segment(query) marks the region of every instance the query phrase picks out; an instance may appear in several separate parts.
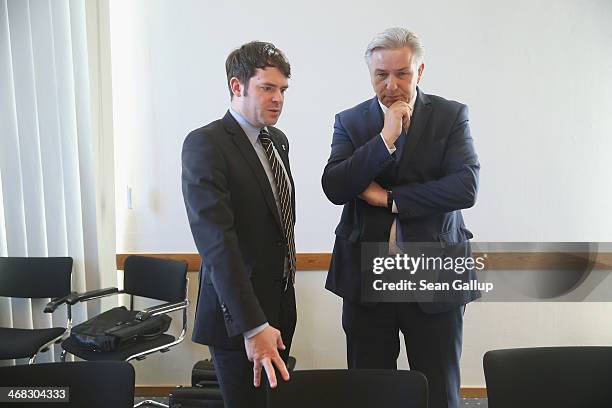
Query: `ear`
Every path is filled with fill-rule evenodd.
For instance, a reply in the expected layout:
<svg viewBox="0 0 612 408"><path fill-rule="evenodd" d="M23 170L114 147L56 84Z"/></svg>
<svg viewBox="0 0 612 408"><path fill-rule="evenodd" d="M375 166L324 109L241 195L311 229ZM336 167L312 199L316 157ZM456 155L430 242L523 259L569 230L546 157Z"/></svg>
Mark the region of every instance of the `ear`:
<svg viewBox="0 0 612 408"><path fill-rule="evenodd" d="M243 91L244 87L236 77L232 77L229 82L229 85L232 92L233 96L240 97L243 95Z"/></svg>
<svg viewBox="0 0 612 408"><path fill-rule="evenodd" d="M418 69L417 85L419 83L423 73L425 65L423 64L425 63L421 63Z"/></svg>

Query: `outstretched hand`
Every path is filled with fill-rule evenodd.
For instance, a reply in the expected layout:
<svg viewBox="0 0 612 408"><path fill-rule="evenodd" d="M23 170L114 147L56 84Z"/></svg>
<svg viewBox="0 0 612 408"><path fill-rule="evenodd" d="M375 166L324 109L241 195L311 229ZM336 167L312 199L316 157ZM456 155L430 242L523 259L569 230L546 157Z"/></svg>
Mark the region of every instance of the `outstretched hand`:
<svg viewBox="0 0 612 408"><path fill-rule="evenodd" d="M274 367L278 369L283 380L288 381L290 377L288 371L284 362L280 356L278 349L285 350L280 331L271 326L267 326L266 328L251 338L244 340L248 360L253 362L253 383L255 387L259 387L261 383L262 366L266 373L271 388L277 387L277 380Z"/></svg>

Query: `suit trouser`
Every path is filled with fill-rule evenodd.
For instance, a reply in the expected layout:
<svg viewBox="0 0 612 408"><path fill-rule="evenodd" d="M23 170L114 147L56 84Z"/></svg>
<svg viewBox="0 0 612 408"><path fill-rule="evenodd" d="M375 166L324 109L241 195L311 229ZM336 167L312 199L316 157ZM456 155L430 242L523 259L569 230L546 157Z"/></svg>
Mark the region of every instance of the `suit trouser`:
<svg viewBox="0 0 612 408"><path fill-rule="evenodd" d="M417 303L379 303L375 305L364 305L344 300L342 321L347 343L347 360L349 368L363 368L396 369L400 348L399 332L403 332L410 369L422 372L428 378L429 392L429 408L458 408L460 404L459 390L460 386L460 368L459 364L462 344L463 306L459 306L451 311L431 314L423 312Z"/></svg>
<svg viewBox="0 0 612 408"><path fill-rule="evenodd" d="M267 404L267 391L269 387L265 370L262 368L262 379L260 387L256 388L253 385L253 363L248 360L243 342L240 348L227 348L219 346L209 346L215 369L223 396L225 408L265 408ZM292 339L296 323L296 314L294 288L290 287L283 294L280 306L280 327L275 327L280 331L286 349L279 352L283 360L287 362ZM283 381L279 376L276 370L277 381ZM279 281L279 289L282 286Z"/></svg>

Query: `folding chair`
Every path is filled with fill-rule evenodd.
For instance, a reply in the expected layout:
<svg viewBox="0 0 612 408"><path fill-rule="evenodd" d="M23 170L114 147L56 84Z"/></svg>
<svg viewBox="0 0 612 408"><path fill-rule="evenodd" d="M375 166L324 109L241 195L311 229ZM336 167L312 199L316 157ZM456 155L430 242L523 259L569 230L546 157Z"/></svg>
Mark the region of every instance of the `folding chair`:
<svg viewBox="0 0 612 408"><path fill-rule="evenodd" d="M51 299L44 309L44 313L52 313L61 305L67 303L67 299L71 293L71 277L73 261L71 257L47 257L43 258L27 257L0 257L0 296L14 298ZM39 353L46 351L54 344L61 340L67 329L63 327L41 328L28 329L0 327L0 360L29 358L29 364L33 364ZM71 305L67 304L67 327L71 328Z"/></svg>

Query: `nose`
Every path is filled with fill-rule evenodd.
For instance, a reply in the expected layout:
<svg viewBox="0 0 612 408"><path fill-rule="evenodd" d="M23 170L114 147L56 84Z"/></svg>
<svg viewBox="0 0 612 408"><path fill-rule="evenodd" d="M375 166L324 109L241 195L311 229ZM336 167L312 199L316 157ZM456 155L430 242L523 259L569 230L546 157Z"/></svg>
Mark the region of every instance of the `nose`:
<svg viewBox="0 0 612 408"><path fill-rule="evenodd" d="M275 91L272 97L272 101L274 102L278 102L279 103L283 101L283 97L284 97L281 91L280 90L276 90L278 91Z"/></svg>
<svg viewBox="0 0 612 408"><path fill-rule="evenodd" d="M393 91L397 88L397 84L395 79L393 75L389 75L386 82L386 86L387 90Z"/></svg>

